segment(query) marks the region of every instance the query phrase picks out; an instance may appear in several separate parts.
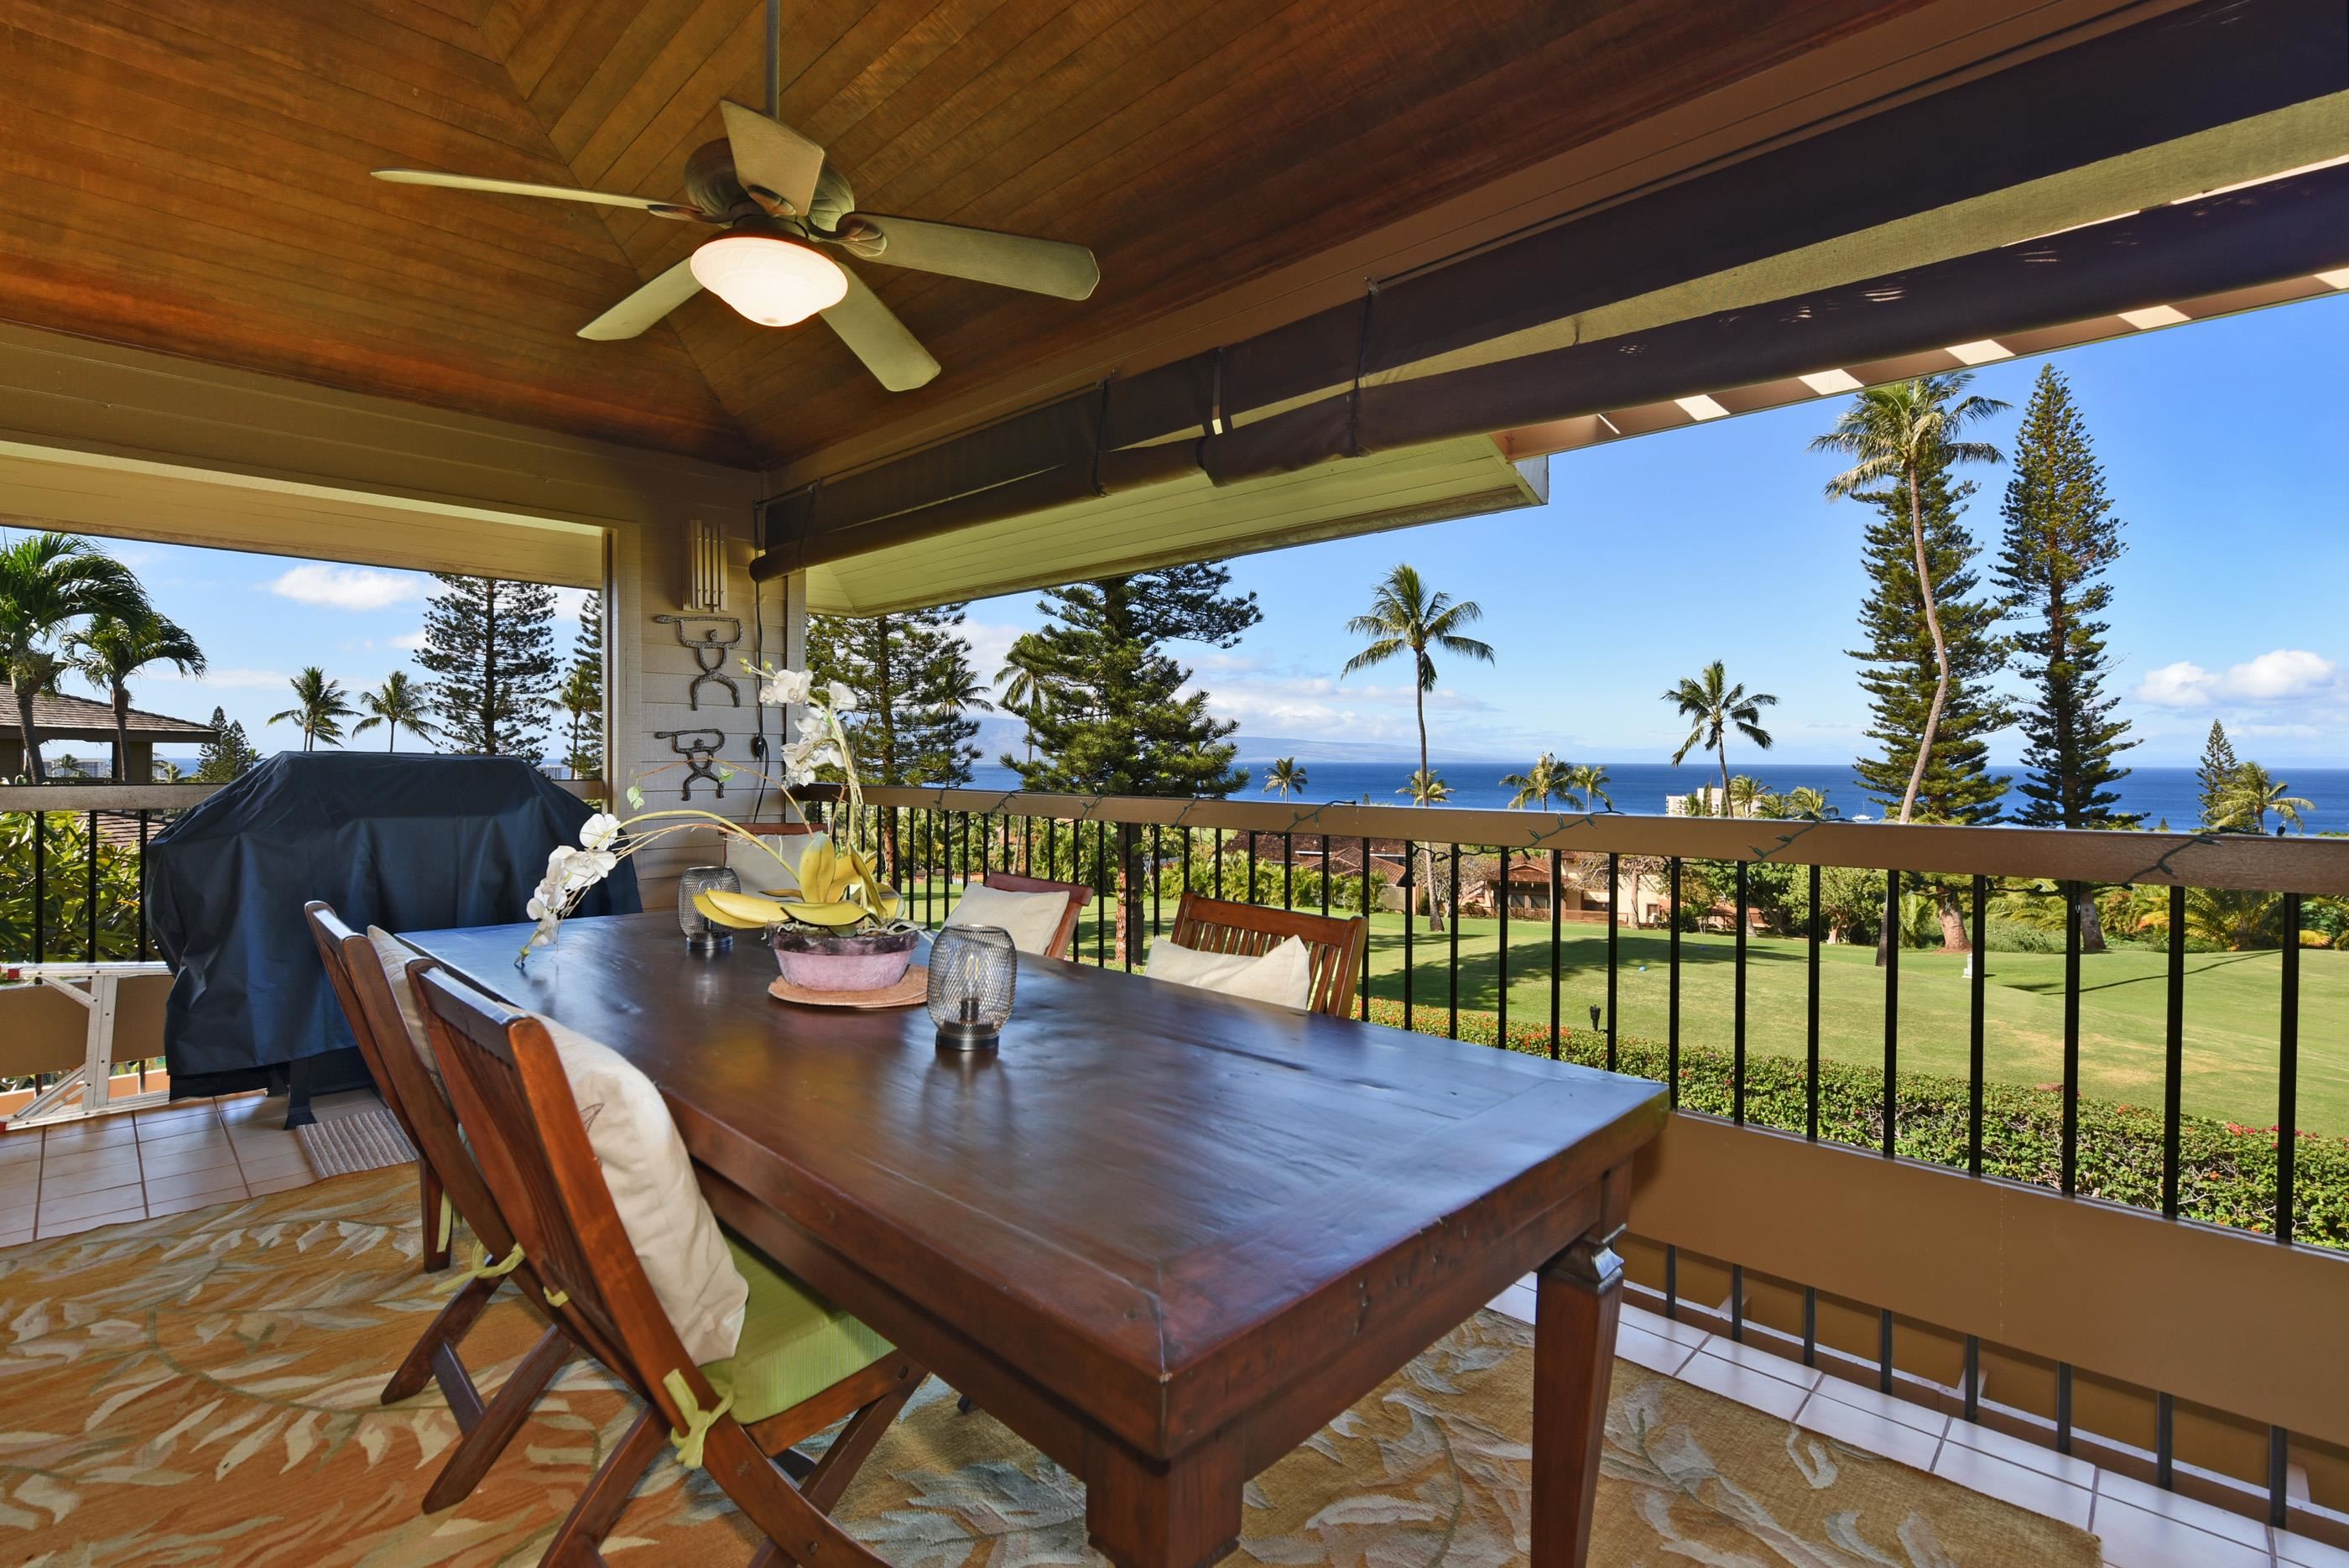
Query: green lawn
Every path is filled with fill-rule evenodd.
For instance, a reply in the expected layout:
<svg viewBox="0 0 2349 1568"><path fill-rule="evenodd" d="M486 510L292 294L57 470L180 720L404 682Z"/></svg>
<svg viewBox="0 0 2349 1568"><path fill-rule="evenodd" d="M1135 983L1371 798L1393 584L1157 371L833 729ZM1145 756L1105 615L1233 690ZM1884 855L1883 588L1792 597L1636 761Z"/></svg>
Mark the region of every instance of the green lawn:
<svg viewBox="0 0 2349 1568"><path fill-rule="evenodd" d="M2187 961L2184 1110L2264 1127L2277 1119L2280 953L2191 954ZM2135 948L2083 958L2081 1012L2082 1092L2122 1104L2159 1105L2164 1076L2167 958ZM1990 953L1985 987L1985 1063L1990 1078L2024 1085L2061 1083L2064 1030L2062 954ZM2349 952L2302 952L2298 1125L2305 1130L2349 1137ZM1961 956L1909 949L1899 956L1899 1064L1902 1070L1968 1075L1970 992ZM1885 1044L1884 977L1870 949L1831 944L1822 948L1820 1023L1824 1057L1880 1066ZM1747 1044L1749 1054L1806 1054L1806 944L1797 940L1754 938L1748 942ZM1733 938L1682 936L1682 1040L1729 1049L1733 1037ZM1625 929L1619 933L1619 1032L1662 1040L1668 1024L1668 934ZM1509 1017L1513 1024L1547 1022L1550 1003L1548 927L1511 922ZM1563 939L1561 1006L1568 1024L1588 1026L1588 1006L1606 1000L1605 928L1568 926ZM1460 1007L1491 1012L1498 1002L1497 923L1469 919L1461 926ZM1401 915L1374 917L1371 961L1372 994L1400 1001L1404 952ZM1413 946L1413 1009L1445 1006L1449 937L1431 938L1421 921Z"/></svg>

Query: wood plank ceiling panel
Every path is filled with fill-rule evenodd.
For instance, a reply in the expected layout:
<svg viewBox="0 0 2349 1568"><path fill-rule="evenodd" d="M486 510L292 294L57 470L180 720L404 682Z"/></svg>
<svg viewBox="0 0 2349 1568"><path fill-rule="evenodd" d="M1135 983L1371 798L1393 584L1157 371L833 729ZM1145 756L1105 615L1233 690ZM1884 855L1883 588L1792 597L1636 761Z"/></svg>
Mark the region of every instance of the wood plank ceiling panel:
<svg viewBox="0 0 2349 1568"><path fill-rule="evenodd" d="M0 151L0 317L724 461L778 462L1120 334L1923 0L798 0L786 6L783 117L826 145L867 208L1089 243L1102 260L1102 287L1081 305L872 265L858 268L946 366L931 388L892 398L819 325L761 331L705 296L633 342L584 343L576 327L685 254L707 232L633 212L381 185L366 170L395 163L677 197L690 151L719 135L719 100L761 101L762 0L356 0L343 6L288 7L264 0L170 0L100 13L67 0L7 0L0 57L15 122Z"/></svg>

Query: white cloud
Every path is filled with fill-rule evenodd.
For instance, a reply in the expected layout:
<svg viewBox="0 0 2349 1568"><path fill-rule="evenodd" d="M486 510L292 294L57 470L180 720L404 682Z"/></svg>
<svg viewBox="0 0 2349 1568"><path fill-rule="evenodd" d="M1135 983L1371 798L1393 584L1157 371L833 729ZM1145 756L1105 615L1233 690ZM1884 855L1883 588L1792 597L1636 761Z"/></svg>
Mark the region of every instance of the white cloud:
<svg viewBox="0 0 2349 1568"><path fill-rule="evenodd" d="M290 678L283 672L259 669L214 667L200 677L187 676L167 666L151 668L141 673L140 680L222 691L269 689L284 686Z"/></svg>
<svg viewBox="0 0 2349 1568"><path fill-rule="evenodd" d="M398 649L412 652L419 651L425 648L428 642L427 635L423 629L419 628L413 632L391 639L390 646Z"/></svg>
<svg viewBox="0 0 2349 1568"><path fill-rule="evenodd" d="M2339 668L2333 661L2309 650L2278 649L2215 674L2190 661L2180 660L2153 670L2140 682L2135 694L2139 701L2168 708L2202 708L2220 700L2256 704L2309 697L2333 687Z"/></svg>
<svg viewBox="0 0 2349 1568"><path fill-rule="evenodd" d="M2214 678L2204 669L2189 661L2178 661L2152 670L2141 680L2135 693L2137 700L2165 707L2184 708L2207 706L2211 701Z"/></svg>
<svg viewBox="0 0 2349 1568"><path fill-rule="evenodd" d="M959 629L970 647L969 661L972 669L981 681L991 681L997 671L1001 668L1014 640L1029 628L1018 625L967 620Z"/></svg>
<svg viewBox="0 0 2349 1568"><path fill-rule="evenodd" d="M310 562L292 568L264 585L269 592L302 603L354 611L376 610L425 597L424 580L415 576L365 567Z"/></svg>

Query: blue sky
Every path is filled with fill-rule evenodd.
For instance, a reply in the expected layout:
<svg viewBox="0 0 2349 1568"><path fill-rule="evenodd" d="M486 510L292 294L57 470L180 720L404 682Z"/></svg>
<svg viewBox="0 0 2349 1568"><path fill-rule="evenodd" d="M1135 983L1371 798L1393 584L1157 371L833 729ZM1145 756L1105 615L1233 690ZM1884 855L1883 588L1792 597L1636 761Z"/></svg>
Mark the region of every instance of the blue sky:
<svg viewBox="0 0 2349 1568"><path fill-rule="evenodd" d="M1346 621L1392 565L1408 559L1435 585L1482 605L1495 666L1444 665L1432 716L1438 750L1454 756L1524 760L1547 748L1579 761L1662 761L1685 732L1657 693L1715 657L1750 688L1776 693L1777 761L1841 763L1857 753L1866 714L1847 649L1864 586L1857 556L1863 509L1822 498L1835 460L1805 450L1837 406L1826 399L1554 458L1546 507L1249 557L1234 563L1236 585L1258 594L1266 619L1231 652L1185 649L1216 708L1254 735L1409 743L1412 702L1400 669L1341 680ZM2349 766L2349 489L2340 472L2349 423L2349 295L2081 348L2057 357L2095 435L2130 545L2114 573L2115 681L2147 764L2191 763L2212 717L2222 719L2244 753L2277 766ZM409 661L431 580L419 575L128 543L113 546L206 649L213 668L202 680L144 680L133 691L139 705L202 720L218 702L267 751L293 742L291 728L264 722L287 702L286 678L314 661L356 691ZM986 674L1014 636L1040 620L1032 594L975 603L968 624ZM1982 367L1975 389L2015 404L1988 435L2006 446L2040 360ZM1967 519L1985 544L1994 539L2003 471L1986 471ZM566 650L579 595L564 592L560 639ZM2012 731L1992 744L2005 763L2022 749Z"/></svg>

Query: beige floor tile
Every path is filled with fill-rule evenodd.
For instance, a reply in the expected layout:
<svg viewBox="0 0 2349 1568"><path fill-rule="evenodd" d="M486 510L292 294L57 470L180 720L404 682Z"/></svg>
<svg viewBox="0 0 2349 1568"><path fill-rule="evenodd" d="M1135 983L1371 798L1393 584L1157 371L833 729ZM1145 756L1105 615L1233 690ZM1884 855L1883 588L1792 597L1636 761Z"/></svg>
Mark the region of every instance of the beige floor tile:
<svg viewBox="0 0 2349 1568"><path fill-rule="evenodd" d="M224 1139L215 1143L190 1139L185 1145L176 1140L171 1145L142 1147L141 1171L149 1183L185 1172L224 1168L235 1173L242 1169L237 1156Z"/></svg>
<svg viewBox="0 0 2349 1568"><path fill-rule="evenodd" d="M2198 1530L2107 1496L2097 1497L2089 1526L2101 1539L2105 1560L2116 1568L2264 1568L2272 1561L2266 1550Z"/></svg>
<svg viewBox="0 0 2349 1568"><path fill-rule="evenodd" d="M1489 1308L1518 1321L1530 1324L1535 1321L1537 1299L1533 1292L1519 1284L1514 1283L1487 1303Z"/></svg>
<svg viewBox="0 0 2349 1568"><path fill-rule="evenodd" d="M1946 1432L1951 1417L1940 1412L1838 1377L1826 1377L1818 1385L1818 1393L1859 1410L1909 1427L1938 1439Z"/></svg>
<svg viewBox="0 0 2349 1568"><path fill-rule="evenodd" d="M2292 1533L2280 1531L2271 1532L2278 1561L2293 1568L2349 1568L2349 1551Z"/></svg>
<svg viewBox="0 0 2349 1568"><path fill-rule="evenodd" d="M26 1243L35 1240L36 1231L28 1218L24 1225L0 1224L0 1248L11 1247Z"/></svg>
<svg viewBox="0 0 2349 1568"><path fill-rule="evenodd" d="M0 1168L0 1213L19 1209L28 1209L36 1205L40 1183L40 1168L36 1162L20 1167Z"/></svg>
<svg viewBox="0 0 2349 1568"><path fill-rule="evenodd" d="M218 1113L210 1100L179 1102L134 1112L132 1117L137 1135L142 1141L158 1137L171 1136L170 1129L181 1124L218 1124Z"/></svg>
<svg viewBox="0 0 2349 1568"><path fill-rule="evenodd" d="M248 1181L257 1178L281 1175L295 1171L309 1173L313 1170L306 1154L296 1145L290 1148L257 1153L239 1149L236 1162Z"/></svg>
<svg viewBox="0 0 2349 1568"><path fill-rule="evenodd" d="M60 1154L115 1143L136 1143L136 1129L132 1117L116 1115L50 1126L44 1129L44 1157L53 1158Z"/></svg>
<svg viewBox="0 0 2349 1568"><path fill-rule="evenodd" d="M1805 1366L1798 1361L1777 1355L1765 1350L1714 1335L1705 1346L1707 1352L1733 1362L1747 1369L1807 1389L1818 1385L1822 1374L1816 1368Z"/></svg>
<svg viewBox="0 0 2349 1568"><path fill-rule="evenodd" d="M43 1145L43 1134L39 1128L31 1128L0 1133L0 1168L22 1161L36 1161L39 1158Z"/></svg>
<svg viewBox="0 0 2349 1568"><path fill-rule="evenodd" d="M183 1122L164 1125L171 1130L140 1137L137 1145L143 1158L185 1147L200 1144L214 1145L224 1149L233 1146L229 1134L213 1119L191 1119Z"/></svg>
<svg viewBox="0 0 2349 1568"><path fill-rule="evenodd" d="M248 1197L248 1191L242 1182L209 1190L177 1190L168 1193L150 1192L147 1208L151 1217L161 1217L243 1200Z"/></svg>
<svg viewBox="0 0 2349 1568"><path fill-rule="evenodd" d="M2027 1469L2034 1469L2075 1486L2093 1490L2096 1480L2096 1469L2093 1464L2001 1431L1952 1417L1948 1428L1947 1439Z"/></svg>
<svg viewBox="0 0 2349 1568"><path fill-rule="evenodd" d="M147 1217L143 1205L114 1210L98 1210L54 1219L45 1213L38 1224L37 1238L45 1241L77 1234L105 1226L140 1221Z"/></svg>
<svg viewBox="0 0 2349 1568"><path fill-rule="evenodd" d="M75 1165L63 1170L45 1164L40 1184L40 1207L46 1209L56 1200L82 1193L128 1186L136 1188L141 1179L141 1170L135 1155L127 1160L109 1159L98 1162Z"/></svg>
<svg viewBox="0 0 2349 1568"><path fill-rule="evenodd" d="M1804 1389L1787 1382L1754 1372L1718 1356L1701 1352L1690 1357L1675 1376L1684 1381L1784 1419L1792 1419L1808 1397Z"/></svg>
<svg viewBox="0 0 2349 1568"><path fill-rule="evenodd" d="M2268 1542L2268 1531L2264 1523L2108 1470L2100 1472L2097 1489L2099 1495L2162 1516L2196 1530L2232 1539L2243 1544L2264 1548Z"/></svg>
<svg viewBox="0 0 2349 1568"><path fill-rule="evenodd" d="M2087 1526L2095 1497L2089 1490L1961 1445L1945 1442L1933 1467L1933 1474L2031 1511L2084 1529Z"/></svg>
<svg viewBox="0 0 2349 1568"><path fill-rule="evenodd" d="M213 1190L233 1186L242 1186L248 1179L245 1172L233 1163L209 1167L201 1167L161 1173L150 1171L146 1175L143 1184L150 1199L171 1193Z"/></svg>
<svg viewBox="0 0 2349 1568"><path fill-rule="evenodd" d="M257 1197L311 1185L320 1179L305 1167L302 1170L260 1178L248 1178L247 1186L252 1195Z"/></svg>
<svg viewBox="0 0 2349 1568"><path fill-rule="evenodd" d="M1929 1469L1937 1457L1939 1439L1917 1428L1824 1397L1824 1391L1813 1395L1795 1420L1799 1426L1837 1440L1920 1469Z"/></svg>
<svg viewBox="0 0 2349 1568"><path fill-rule="evenodd" d="M1619 1328L1616 1355L1651 1371L1669 1376L1676 1376L1688 1360L1697 1353L1687 1346L1662 1338L1638 1327L1626 1325Z"/></svg>
<svg viewBox="0 0 2349 1568"><path fill-rule="evenodd" d="M1621 1310L1621 1321L1692 1349L1702 1348L1711 1336L1703 1330L1638 1306L1627 1303Z"/></svg>

